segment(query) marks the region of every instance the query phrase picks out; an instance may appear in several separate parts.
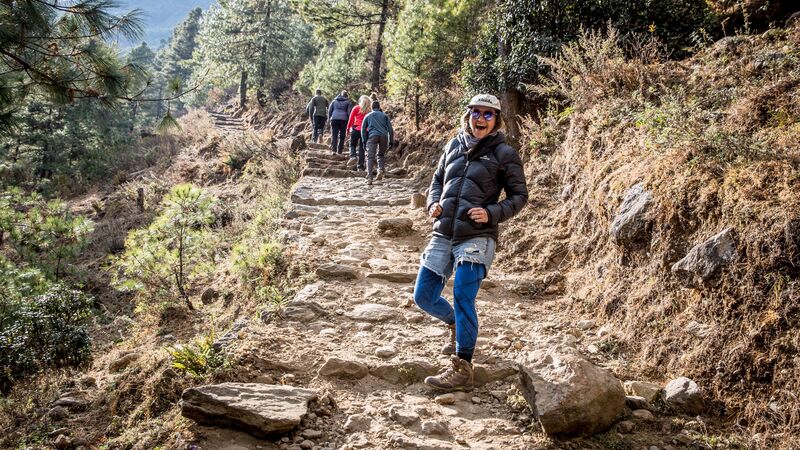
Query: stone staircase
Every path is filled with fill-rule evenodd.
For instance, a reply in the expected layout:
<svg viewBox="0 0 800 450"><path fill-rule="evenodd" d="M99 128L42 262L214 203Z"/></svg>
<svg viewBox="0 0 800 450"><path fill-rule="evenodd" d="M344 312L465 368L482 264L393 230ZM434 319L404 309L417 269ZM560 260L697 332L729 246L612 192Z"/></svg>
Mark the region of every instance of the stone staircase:
<svg viewBox="0 0 800 450"><path fill-rule="evenodd" d="M244 132L247 128L241 118L237 118L225 113L210 112L210 114L213 119L215 128L227 132Z"/></svg>

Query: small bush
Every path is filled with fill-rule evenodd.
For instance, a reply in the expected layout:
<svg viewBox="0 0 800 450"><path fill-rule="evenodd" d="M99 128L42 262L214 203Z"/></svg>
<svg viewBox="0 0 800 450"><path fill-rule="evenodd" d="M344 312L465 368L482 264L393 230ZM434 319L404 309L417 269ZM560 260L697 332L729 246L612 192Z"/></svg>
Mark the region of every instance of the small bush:
<svg viewBox="0 0 800 450"><path fill-rule="evenodd" d="M223 352L215 349L213 345L216 338L213 331L199 339L193 344L185 346L179 345L172 347L166 347L166 351L173 357L172 367L188 374L193 377L201 377L211 372L228 364L228 362Z"/></svg>
<svg viewBox="0 0 800 450"><path fill-rule="evenodd" d="M25 286L16 292L17 296L0 296L0 391L7 392L15 381L48 368L73 367L79 366L90 359L90 341L85 322L90 317L92 301L89 296L59 284L54 284L44 289L41 285L42 277L32 272L20 271L14 277L16 286ZM30 292L42 289L43 293L30 297L24 295ZM4 282L10 276L5 270L2 276Z"/></svg>
<svg viewBox="0 0 800 450"><path fill-rule="evenodd" d="M30 265L39 269L48 277L57 281L70 271L70 262L75 259L86 246L86 236L93 230L93 223L84 217L74 216L63 202L57 200L47 201L37 194L25 195L21 191L15 189L0 193L0 243L2 243L4 233L8 234L10 242L18 258L24 260Z"/></svg>
<svg viewBox="0 0 800 450"><path fill-rule="evenodd" d="M157 297L169 299L179 295L190 309L194 309L188 297L190 291L198 280L213 271L213 246L210 242L213 237L209 229L214 220L212 209L217 200L197 187L186 184L174 187L165 197L162 203L162 211L148 228L131 232L126 241L126 252L113 262L119 270L115 281L118 288L151 294Z"/></svg>

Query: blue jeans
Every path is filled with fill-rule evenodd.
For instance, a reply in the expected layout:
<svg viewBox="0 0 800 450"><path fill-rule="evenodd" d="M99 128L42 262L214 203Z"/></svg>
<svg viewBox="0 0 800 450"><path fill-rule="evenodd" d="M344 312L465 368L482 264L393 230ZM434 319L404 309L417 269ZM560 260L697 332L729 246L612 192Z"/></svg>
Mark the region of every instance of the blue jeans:
<svg viewBox="0 0 800 450"><path fill-rule="evenodd" d="M471 362L477 340L479 325L475 301L481 282L485 277L494 257L495 243L492 238L478 238L453 246L448 239L434 236L422 256L422 264L419 270L414 292L415 303L426 312L447 324L455 323L456 333L456 353L460 358ZM455 264L455 276L453 292L453 306L441 294L446 282L453 270Z"/></svg>

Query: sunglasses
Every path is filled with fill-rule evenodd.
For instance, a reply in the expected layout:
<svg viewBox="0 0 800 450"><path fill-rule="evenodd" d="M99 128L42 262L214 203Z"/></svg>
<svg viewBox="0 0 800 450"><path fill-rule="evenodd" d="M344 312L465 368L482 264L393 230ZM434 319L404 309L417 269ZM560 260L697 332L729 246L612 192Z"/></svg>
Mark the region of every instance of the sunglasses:
<svg viewBox="0 0 800 450"><path fill-rule="evenodd" d="M471 112L471 116L473 119L477 119L482 116L487 121L488 121L492 120L495 116L495 112L491 111L486 111L482 112L477 110L472 110Z"/></svg>

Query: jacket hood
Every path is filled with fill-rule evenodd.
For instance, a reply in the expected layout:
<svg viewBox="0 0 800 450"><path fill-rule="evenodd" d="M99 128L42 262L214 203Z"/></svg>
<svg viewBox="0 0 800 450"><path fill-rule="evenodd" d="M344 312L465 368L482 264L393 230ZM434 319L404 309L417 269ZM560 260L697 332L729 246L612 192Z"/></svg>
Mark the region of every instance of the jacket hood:
<svg viewBox="0 0 800 450"><path fill-rule="evenodd" d="M344 97L340 95L335 98L335 101L348 101L349 103L349 99L346 97Z"/></svg>

